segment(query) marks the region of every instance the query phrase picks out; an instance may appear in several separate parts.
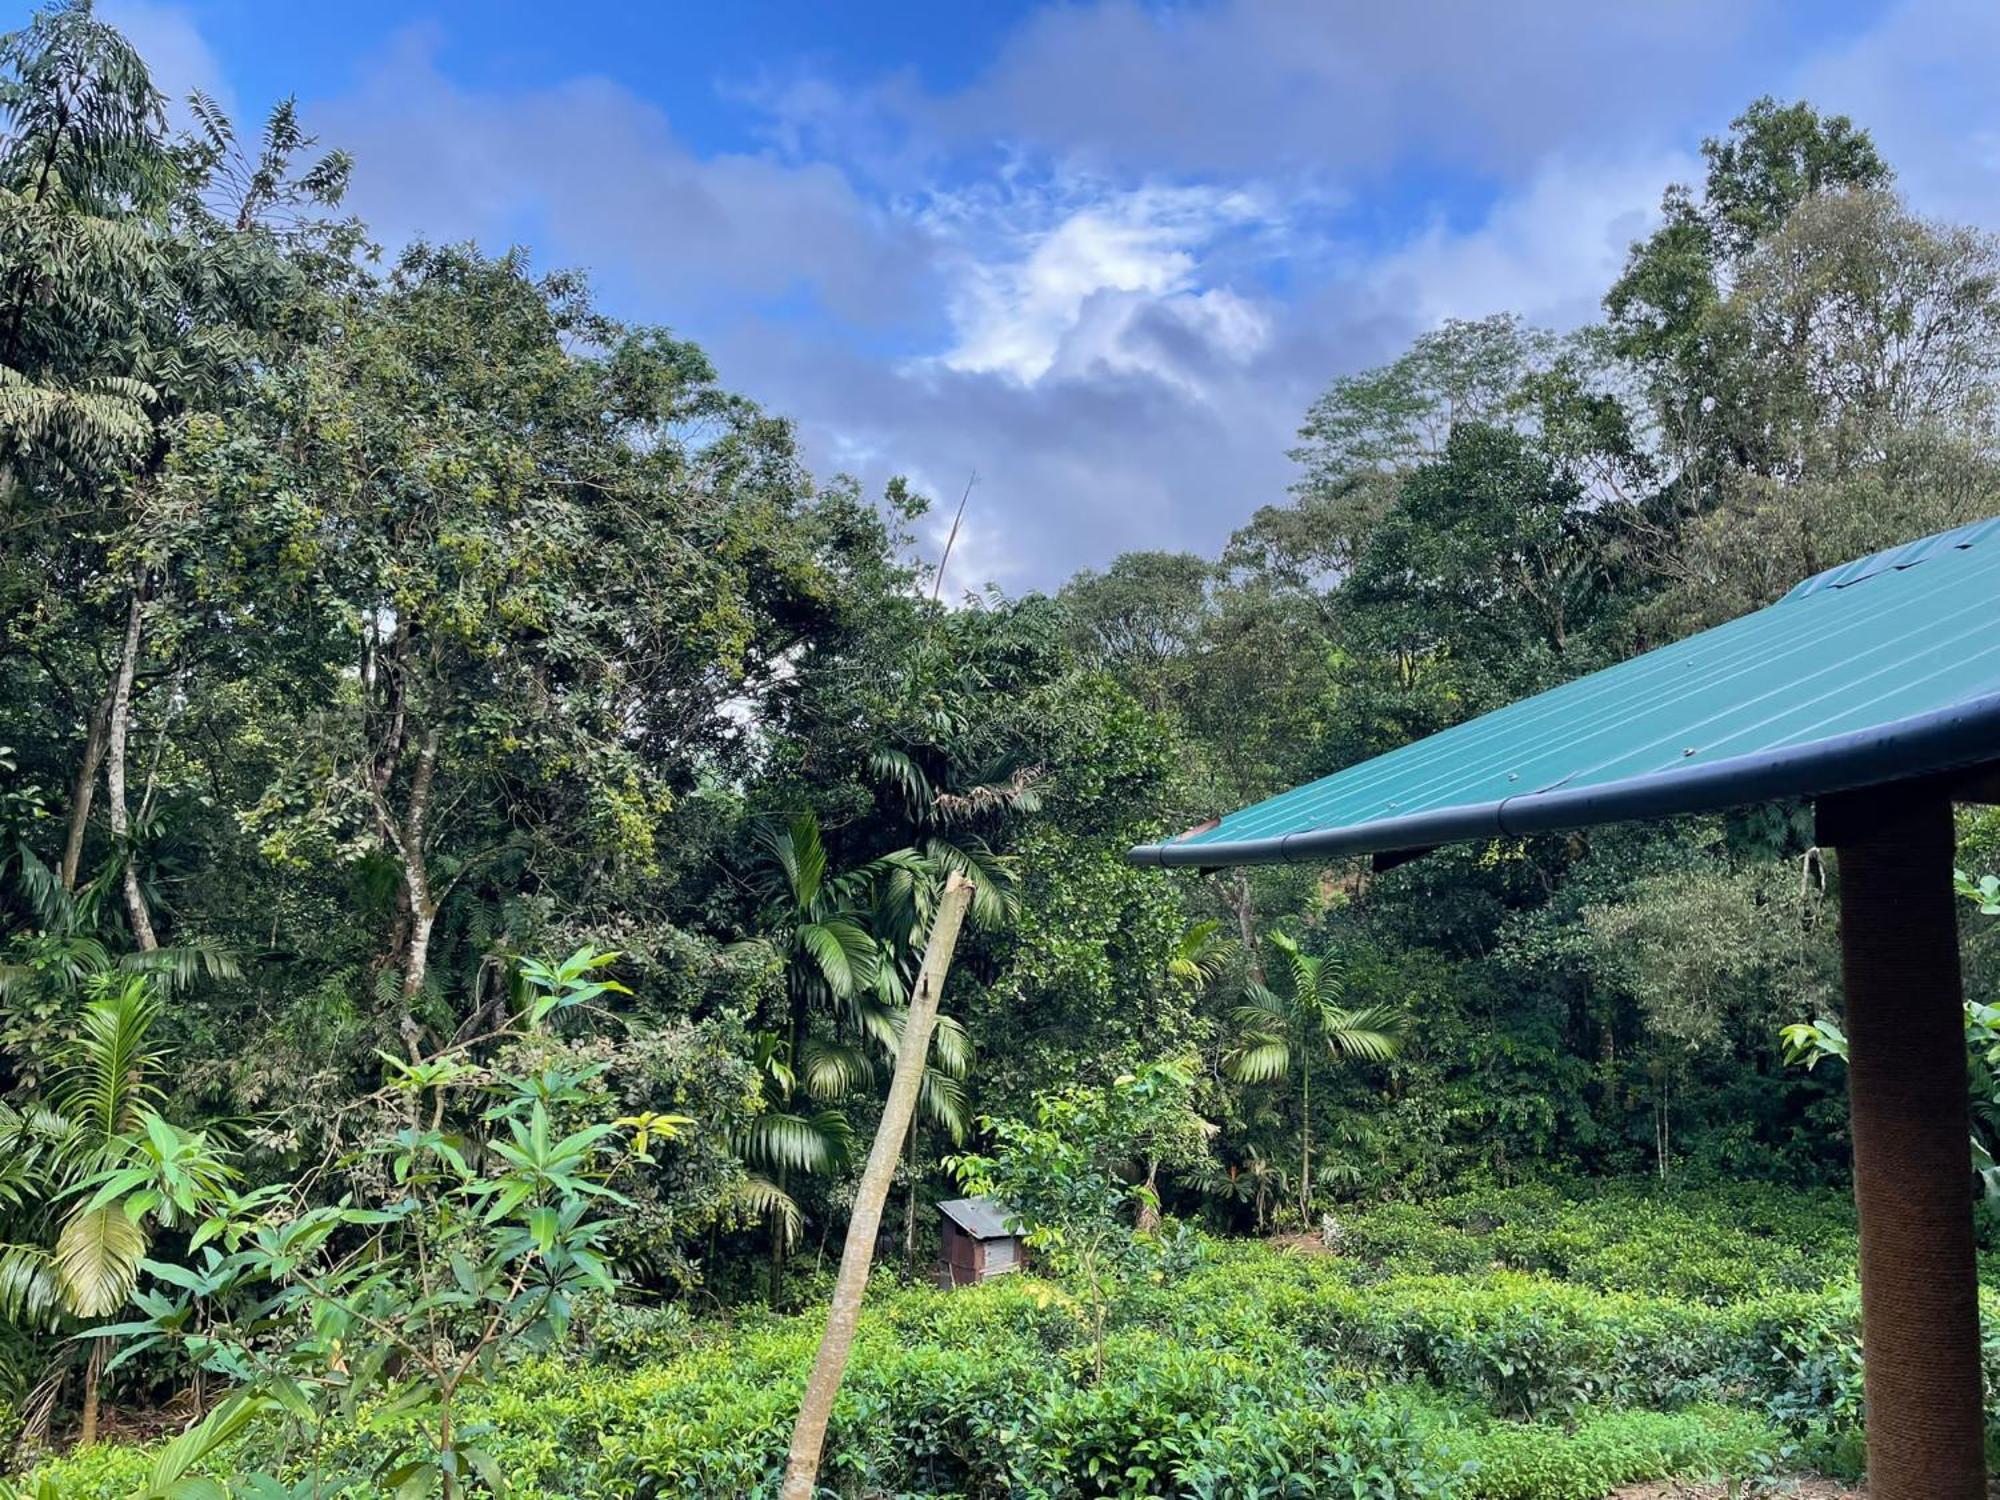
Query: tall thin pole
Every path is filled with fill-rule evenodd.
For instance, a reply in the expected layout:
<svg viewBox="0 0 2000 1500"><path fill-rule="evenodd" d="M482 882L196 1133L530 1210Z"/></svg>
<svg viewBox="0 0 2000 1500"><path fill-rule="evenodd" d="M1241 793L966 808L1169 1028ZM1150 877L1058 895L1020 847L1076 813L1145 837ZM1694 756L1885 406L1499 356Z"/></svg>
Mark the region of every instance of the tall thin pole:
<svg viewBox="0 0 2000 1500"><path fill-rule="evenodd" d="M974 886L955 870L947 878L934 915L924 957L905 1018L889 1092L857 1190L825 1330L804 1393L789 1452L781 1500L812 1500L827 1427L852 1346L889 1186L915 1111L941 992Z"/></svg>
<svg viewBox="0 0 2000 1500"><path fill-rule="evenodd" d="M1984 1500L1987 1495L1970 1162L1967 1060L1952 867L1954 830L1949 797L1934 788L1916 786L1845 795L1821 805L1822 839L1837 846L1855 1190L1859 1217L1870 1500Z"/></svg>
<svg viewBox="0 0 2000 1500"><path fill-rule="evenodd" d="M970 473L945 542L934 582L933 603L939 602L951 554L959 534L971 491L978 482L976 469Z"/></svg>

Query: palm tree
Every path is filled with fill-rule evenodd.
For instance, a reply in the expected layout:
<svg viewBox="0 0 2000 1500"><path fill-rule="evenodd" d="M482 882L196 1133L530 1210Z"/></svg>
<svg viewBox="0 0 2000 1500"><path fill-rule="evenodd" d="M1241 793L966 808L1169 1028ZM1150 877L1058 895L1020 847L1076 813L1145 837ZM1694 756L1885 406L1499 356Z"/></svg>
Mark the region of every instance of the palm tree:
<svg viewBox="0 0 2000 1500"><path fill-rule="evenodd" d="M790 1055L795 1062L802 1056L812 1013L816 1009L850 1009L863 1003L875 984L880 951L865 921L866 901L879 872L871 867L844 875L831 874L817 818L809 812L797 815L786 826L762 825L752 833L760 855L759 882L766 898L763 926L783 959Z"/></svg>
<svg viewBox="0 0 2000 1500"><path fill-rule="evenodd" d="M1273 934L1272 943L1285 956L1292 994L1283 997L1255 981L1246 988L1244 1001L1231 1012L1239 1036L1224 1065L1232 1078L1245 1083L1277 1082L1297 1073L1300 1085L1300 1150L1299 1205L1302 1222L1311 1215L1312 1070L1316 1058L1331 1061L1386 1061L1398 1052L1402 1018L1383 1007L1345 1008L1345 969L1336 957L1308 955L1285 934Z"/></svg>
<svg viewBox="0 0 2000 1500"><path fill-rule="evenodd" d="M850 1160L853 1131L845 1115L831 1104L807 1113L794 1107L800 1083L785 1038L767 1031L755 1034L753 1062L760 1081L763 1107L743 1129L734 1149L748 1173L735 1194L742 1207L766 1220L771 1234L769 1298L775 1308L780 1297L784 1256L803 1231L803 1213L789 1186L792 1176L832 1176Z"/></svg>
<svg viewBox="0 0 2000 1500"><path fill-rule="evenodd" d="M779 951L785 989L785 1034L760 1033L756 1059L766 1106L746 1130L738 1151L750 1173L740 1194L771 1222L771 1297L778 1298L784 1257L802 1227L802 1213L790 1187L794 1176L829 1176L847 1165L853 1130L838 1106L875 1082L875 1054L892 1059L899 1043L913 967L945 874L961 863L939 863L908 849L894 851L847 872L832 874L817 819L808 811L779 826L757 829L768 943ZM949 1016L939 1016L919 1096L919 1113L960 1142L970 1124L970 1102L964 1087L972 1052L963 1027ZM999 861L986 853L976 890L998 882ZM800 1094L818 1108L801 1112L793 1101ZM832 1023L815 1032L816 1015Z"/></svg>
<svg viewBox="0 0 2000 1500"><path fill-rule="evenodd" d="M132 1290L146 1249L148 1220L170 1226L217 1197L234 1172L202 1133L181 1131L158 1115L162 1094L155 1080L163 1054L149 1039L161 1007L157 988L146 975L99 975L50 1093L44 1100L0 1104L0 1317L49 1331L103 1320L121 1309ZM85 1377L81 1441L94 1441L107 1340L93 1338Z"/></svg>
<svg viewBox="0 0 2000 1500"><path fill-rule="evenodd" d="M1223 974L1235 942L1219 936L1220 922L1210 919L1193 924L1178 940L1168 954L1165 970L1168 979L1199 994Z"/></svg>

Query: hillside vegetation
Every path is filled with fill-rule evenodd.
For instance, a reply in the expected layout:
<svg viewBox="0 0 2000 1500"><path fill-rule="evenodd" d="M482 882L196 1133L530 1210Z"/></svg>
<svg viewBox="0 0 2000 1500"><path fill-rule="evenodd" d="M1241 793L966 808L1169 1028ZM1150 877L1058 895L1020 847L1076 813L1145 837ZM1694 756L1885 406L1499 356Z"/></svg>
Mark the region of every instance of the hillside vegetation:
<svg viewBox="0 0 2000 1500"><path fill-rule="evenodd" d="M1223 873L1134 869L1126 851L1775 600L1816 569L2000 510L2000 245L1912 211L1864 124L1767 97L1718 128L1583 328L1539 329L1506 311L1440 323L1379 369L1335 371L1301 421L1289 493L1215 498L1242 523L1215 556L1138 551L1042 592L946 594L941 518L914 485L812 473L791 422L740 391L683 332L615 318L582 275L494 245L380 242L344 205L353 162L285 103L241 125L205 96L168 106L127 37L79 0L0 38L0 1470L58 1494L242 1500L321 1493L725 1496L768 1489L861 1177L940 900L972 887L933 1040L911 1050L915 1121L879 1134L894 1172L876 1285L926 1276L940 1199L985 1191L1018 1210L1042 1276L954 1296L905 1289L870 1310L823 1479L838 1493L1591 1496L1639 1474L1854 1466L1856 1396L1833 862L1800 805L1449 848L1385 871L1361 859ZM2000 1010L1993 1010L2000 818L1960 823L1975 1114L1966 1191L2000 1191Z"/></svg>

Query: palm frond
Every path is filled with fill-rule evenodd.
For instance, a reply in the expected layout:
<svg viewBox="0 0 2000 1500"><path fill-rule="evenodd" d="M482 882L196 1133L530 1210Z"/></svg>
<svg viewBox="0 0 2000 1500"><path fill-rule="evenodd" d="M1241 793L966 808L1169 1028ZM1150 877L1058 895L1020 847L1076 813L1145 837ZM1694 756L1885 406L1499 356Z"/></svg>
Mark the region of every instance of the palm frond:
<svg viewBox="0 0 2000 1500"><path fill-rule="evenodd" d="M150 951L138 951L122 955L117 966L124 972L158 977L175 993L184 992L200 979L233 980L241 977L240 966L233 952L219 939L206 935L186 936L173 945Z"/></svg>
<svg viewBox="0 0 2000 1500"><path fill-rule="evenodd" d="M811 960L818 974L834 997L846 998L874 980L877 951L874 939L860 922L849 916L834 916L822 921L801 924L795 931L795 943Z"/></svg>
<svg viewBox="0 0 2000 1500"><path fill-rule="evenodd" d="M1243 998L1231 1011L1232 1022L1243 1027L1282 1033L1291 1027L1293 1007L1267 987L1254 981L1245 985Z"/></svg>
<svg viewBox="0 0 2000 1500"><path fill-rule="evenodd" d="M1393 1058L1400 1049L1402 1019L1399 1014L1380 1007L1365 1007L1352 1010L1329 1008L1320 1019L1319 1028L1330 1051L1337 1056L1367 1061L1382 1062Z"/></svg>
<svg viewBox="0 0 2000 1500"><path fill-rule="evenodd" d="M62 1289L49 1253L40 1246L28 1244L0 1244L0 1319L25 1327L50 1327L56 1325L63 1307Z"/></svg>
<svg viewBox="0 0 2000 1500"><path fill-rule="evenodd" d="M974 1046L964 1026L954 1017L940 1013L936 1018L932 1042L932 1055L938 1070L951 1078L963 1080L970 1072L974 1062Z"/></svg>
<svg viewBox="0 0 2000 1500"><path fill-rule="evenodd" d="M872 992L859 993L850 997L844 1013L846 1021L861 1033L887 1057L893 1058L900 1042L902 1022L907 1007L901 1002L900 986L895 987L895 994L884 993L891 987L884 986Z"/></svg>
<svg viewBox="0 0 2000 1500"><path fill-rule="evenodd" d="M1226 966L1231 942L1219 937L1220 921L1209 919L1195 924L1186 931L1169 952L1166 968L1169 978L1201 990L1220 977Z"/></svg>
<svg viewBox="0 0 2000 1500"><path fill-rule="evenodd" d="M149 1044L149 1034L158 1016L161 1004L157 990L146 976L133 975L88 1004L55 1091L56 1102L65 1114L84 1122L100 1142L134 1131L143 1108L159 1100L161 1092L151 1079L161 1054Z"/></svg>
<svg viewBox="0 0 2000 1500"><path fill-rule="evenodd" d="M1020 910L1014 858L996 853L980 838L968 837L955 841L932 837L923 844L923 856L940 876L956 871L973 884L974 892L969 915L975 926L991 929L1006 925Z"/></svg>
<svg viewBox="0 0 2000 1500"><path fill-rule="evenodd" d="M1032 813L1041 807L1042 796L1039 786L1047 773L1042 766L1017 767L1009 774L972 785L959 792L939 793L932 799L929 811L936 824L947 826L1004 811Z"/></svg>
<svg viewBox="0 0 2000 1500"><path fill-rule="evenodd" d="M73 1215L64 1225L56 1243L52 1265L69 1312L82 1319L100 1319L117 1312L131 1293L146 1246L143 1234L119 1203Z"/></svg>
<svg viewBox="0 0 2000 1500"><path fill-rule="evenodd" d="M0 1203L18 1206L37 1197L45 1198L55 1191L65 1175L64 1164L77 1158L87 1131L83 1125L45 1104L32 1101L18 1107L0 1101Z"/></svg>
<svg viewBox="0 0 2000 1500"><path fill-rule="evenodd" d="M64 889L58 876L30 849L24 846L17 853L17 884L44 929L61 931L73 926L70 893Z"/></svg>
<svg viewBox="0 0 2000 1500"><path fill-rule="evenodd" d="M971 1106L969 1094L961 1081L933 1067L927 1067L921 1077L918 1104L924 1118L944 1129L954 1144L963 1144L971 1124Z"/></svg>
<svg viewBox="0 0 2000 1500"><path fill-rule="evenodd" d="M870 770L877 780L892 786L899 794L912 821L919 821L929 812L935 796L931 782L913 758L900 749L885 747L876 750L869 757Z"/></svg>
<svg viewBox="0 0 2000 1500"><path fill-rule="evenodd" d="M1292 1048L1282 1039L1272 1035L1251 1033L1225 1059L1225 1069L1236 1081L1248 1083L1270 1082L1288 1076Z"/></svg>
<svg viewBox="0 0 2000 1500"><path fill-rule="evenodd" d="M777 1223L787 1247L795 1246L804 1230L803 1212L794 1198L767 1178L753 1173L737 1184L732 1194L734 1206L744 1212Z"/></svg>
<svg viewBox="0 0 2000 1500"><path fill-rule="evenodd" d="M746 1127L743 1157L752 1165L769 1170L785 1170L811 1176L830 1175L846 1164L853 1138L852 1126L843 1114L829 1109L810 1115L776 1112L759 1115Z"/></svg>
<svg viewBox="0 0 2000 1500"><path fill-rule="evenodd" d="M781 1099L789 1098L797 1085L797 1074L791 1065L789 1043L781 1036L771 1031L760 1031L753 1035L753 1066L769 1092Z"/></svg>
<svg viewBox="0 0 2000 1500"><path fill-rule="evenodd" d="M787 857L783 866L790 884L790 891L795 907L808 912L818 904L827 868L827 858L817 817L812 812L803 812L794 817L783 836Z"/></svg>
<svg viewBox="0 0 2000 1500"><path fill-rule="evenodd" d="M873 1069L864 1051L850 1044L808 1037L801 1047L797 1071L808 1097L821 1102L838 1101L873 1081Z"/></svg>

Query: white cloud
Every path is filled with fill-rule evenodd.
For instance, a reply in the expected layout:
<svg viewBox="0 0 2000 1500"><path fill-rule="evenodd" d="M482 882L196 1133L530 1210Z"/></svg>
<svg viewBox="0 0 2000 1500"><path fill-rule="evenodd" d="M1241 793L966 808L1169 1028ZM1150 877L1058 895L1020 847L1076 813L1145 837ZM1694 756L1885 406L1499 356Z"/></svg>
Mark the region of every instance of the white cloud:
<svg viewBox="0 0 2000 1500"><path fill-rule="evenodd" d="M1520 190L1497 201L1477 225L1460 231L1437 225L1358 268L1377 298L1400 306L1427 327L1452 317L1478 317L1501 311L1514 311L1533 321L1566 328L1597 316L1601 296L1622 269L1631 244L1655 227L1661 190L1668 182L1698 180L1702 164L1690 153L1650 154L1593 162L1555 156L1543 162Z"/></svg>
<svg viewBox="0 0 2000 1500"><path fill-rule="evenodd" d="M1185 385L1192 383L1170 346L1144 336L1148 314L1159 314L1200 346L1238 361L1252 357L1268 338L1268 321L1255 305L1226 287L1203 286L1203 254L1221 235L1265 217L1253 194L1240 190L1149 186L1123 192L1098 192L1083 206L1061 210L1049 225L1005 235L994 258L963 257L949 306L957 340L940 361L954 371L1001 374L1027 384L1051 375L1080 379L1096 369L1123 374L1149 373Z"/></svg>
<svg viewBox="0 0 2000 1500"><path fill-rule="evenodd" d="M391 243L414 235L534 244L541 262L592 269L611 312L665 321L709 346L727 383L796 418L809 461L875 483L899 471L939 501L926 546L934 558L969 469L980 473L945 588L1046 586L1129 547L1215 548L1256 506L1282 498L1298 416L1331 377L1385 361L1438 320L1508 309L1556 326L1590 318L1670 180L1700 177L1694 144L1762 91L1848 110L1875 132L1920 210L2000 225L2000 11L1987 0L1898 0L1814 57L1772 0L1605 7L1600 0L1544 0L1524 8L1435 0L1385 5L1356 0L1090 0L1031 9L969 85L941 95L904 70L865 88L840 88L774 43L768 72L733 86L732 103L762 116L737 151L697 151L674 127L678 107L598 77L545 78L528 87L472 87L449 75L421 30L392 41L342 96L305 101L310 127L357 156L355 205ZM186 11L160 0L103 0L175 91L225 82Z"/></svg>

